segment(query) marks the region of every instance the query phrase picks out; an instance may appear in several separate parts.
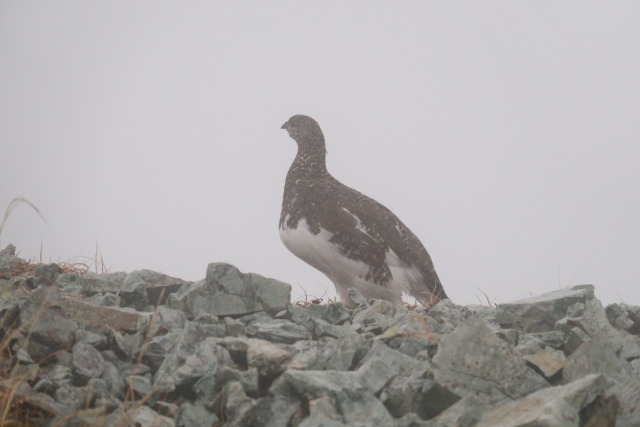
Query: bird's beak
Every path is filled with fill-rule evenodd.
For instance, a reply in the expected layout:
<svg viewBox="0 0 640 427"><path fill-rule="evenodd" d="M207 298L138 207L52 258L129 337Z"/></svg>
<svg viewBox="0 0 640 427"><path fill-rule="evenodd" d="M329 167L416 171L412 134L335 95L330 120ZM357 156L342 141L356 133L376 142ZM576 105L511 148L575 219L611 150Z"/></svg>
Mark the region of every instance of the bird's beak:
<svg viewBox="0 0 640 427"><path fill-rule="evenodd" d="M281 127L281 129L287 129L288 123L288 121L284 123Z"/></svg>

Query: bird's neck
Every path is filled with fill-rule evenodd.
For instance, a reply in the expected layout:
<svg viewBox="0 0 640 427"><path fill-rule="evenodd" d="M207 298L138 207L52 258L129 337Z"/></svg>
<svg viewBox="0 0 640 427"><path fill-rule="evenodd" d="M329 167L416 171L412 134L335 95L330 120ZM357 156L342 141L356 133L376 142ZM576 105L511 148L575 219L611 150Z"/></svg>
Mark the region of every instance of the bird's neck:
<svg viewBox="0 0 640 427"><path fill-rule="evenodd" d="M311 144L298 143L298 151L289 171L289 175L294 174L299 178L305 177L308 178L319 178L329 175L326 166L326 151L324 141L316 141Z"/></svg>

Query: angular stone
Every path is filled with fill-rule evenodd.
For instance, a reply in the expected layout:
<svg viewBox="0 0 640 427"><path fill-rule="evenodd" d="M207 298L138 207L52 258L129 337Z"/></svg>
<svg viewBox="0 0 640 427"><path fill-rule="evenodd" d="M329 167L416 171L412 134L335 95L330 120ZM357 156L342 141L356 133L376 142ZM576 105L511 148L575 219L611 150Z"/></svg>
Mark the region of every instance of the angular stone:
<svg viewBox="0 0 640 427"><path fill-rule="evenodd" d="M100 377L104 370L105 361L100 353L94 347L82 342L75 344L72 351L73 357L73 370L76 376L82 380L85 385L90 379Z"/></svg>
<svg viewBox="0 0 640 427"><path fill-rule="evenodd" d="M100 334L85 330L79 329L75 331L76 341L85 343L97 349L103 350L107 348L108 344L108 337L104 334Z"/></svg>
<svg viewBox="0 0 640 427"><path fill-rule="evenodd" d="M62 270L57 264L53 263L51 264L41 264L37 265L33 271L33 278L34 286L50 286L54 285L58 277Z"/></svg>
<svg viewBox="0 0 640 427"><path fill-rule="evenodd" d="M356 359L359 350L368 351L364 342L366 340L358 335L353 335L329 341L320 346L314 347L308 357L301 357L299 356L294 359L297 367L309 370L323 370L346 371L351 370L359 360L361 358Z"/></svg>
<svg viewBox="0 0 640 427"><path fill-rule="evenodd" d="M640 306L633 306L626 304L621 304L621 306L627 314L629 319L634 323L627 331L628 332L635 335L640 335Z"/></svg>
<svg viewBox="0 0 640 427"><path fill-rule="evenodd" d="M610 375L618 373L623 370L623 366L609 343L596 339L584 343L566 359L563 372L563 379L567 382L575 381L590 374L601 374Z"/></svg>
<svg viewBox="0 0 640 427"><path fill-rule="evenodd" d="M293 343L300 340L308 340L312 339L312 333L306 328L286 320L276 319L269 319L265 321L252 321L246 328L246 332L249 337L253 337L277 343Z"/></svg>
<svg viewBox="0 0 640 427"><path fill-rule="evenodd" d="M122 272L99 274L91 272L85 273L64 273L59 275L56 284L61 289L69 286L78 287L82 287L82 295L88 296L92 296L96 294L109 292L116 293L121 289L123 282L127 274Z"/></svg>
<svg viewBox="0 0 640 427"><path fill-rule="evenodd" d="M183 330L187 323L187 318L181 311L172 309L165 306L158 306L150 319L148 334L148 336L153 336L170 331Z"/></svg>
<svg viewBox="0 0 640 427"><path fill-rule="evenodd" d="M62 349L70 349L75 339L75 331L78 325L73 321L66 318L65 313L62 308L55 306L51 306L37 313L32 317L33 323L29 329L30 333L30 339L51 349L52 352Z"/></svg>
<svg viewBox="0 0 640 427"><path fill-rule="evenodd" d="M557 375L564 368L565 356L563 352L559 350L547 349L543 350L540 350L534 353L523 356L523 359L544 375L545 378L549 380Z"/></svg>
<svg viewBox="0 0 640 427"><path fill-rule="evenodd" d="M570 306L577 303L586 303L586 301L594 298L594 287L590 285L579 285L571 288L548 293L535 297L520 300L505 304L498 304L496 319L502 327L515 328L525 332L536 332L553 331L556 322L566 316Z"/></svg>
<svg viewBox="0 0 640 427"><path fill-rule="evenodd" d="M345 336L347 330L344 327L333 325L319 318L315 318L311 317L303 324L308 330L312 332L313 337L317 340L325 337L338 338Z"/></svg>
<svg viewBox="0 0 640 427"><path fill-rule="evenodd" d="M255 419L256 425L264 427L276 427L287 426L295 413L301 409L301 401L290 397L283 396L268 396L256 400L256 410Z"/></svg>
<svg viewBox="0 0 640 427"><path fill-rule="evenodd" d="M236 268L226 263L213 263L208 266L206 279L184 286L168 298L167 305L185 312L188 318L194 318L201 314L207 313L219 316L225 316L229 315L238 316L263 311L275 312L285 309L290 301L291 285L251 273L243 274Z"/></svg>
<svg viewBox="0 0 640 427"><path fill-rule="evenodd" d="M548 331L550 332L530 333L520 335L516 349L522 355L535 353L548 348L556 350L562 350L565 342L565 334L560 331Z"/></svg>
<svg viewBox="0 0 640 427"><path fill-rule="evenodd" d="M225 384L232 381L239 381L243 387L244 391L249 397L256 398L261 393L260 386L260 376L257 367L252 367L244 370L240 370L225 366L222 369L219 380L219 384ZM213 401L214 399L209 395L207 401ZM263 389L267 388L267 384L264 384ZM268 386L272 382L268 379ZM216 383L214 378L214 383Z"/></svg>
<svg viewBox="0 0 640 427"><path fill-rule="evenodd" d="M10 244L0 251L0 279L9 279L14 276L21 274L26 271L28 263L23 259L16 256L16 249L14 245Z"/></svg>
<svg viewBox="0 0 640 427"><path fill-rule="evenodd" d="M402 308L402 307L385 300L374 299L370 306L361 311L360 311L353 316L353 323L361 323L365 325L375 322L380 316L384 316L388 318L392 318L401 311L406 312L406 309Z"/></svg>
<svg viewBox="0 0 640 427"><path fill-rule="evenodd" d="M616 411L610 411L610 406L618 402L612 401L592 411L584 411L594 402L603 397L607 387L607 382L605 377L601 375L590 375L564 386L552 387L535 392L519 400L507 403L485 413L476 427L494 427L498 425L506 427L527 426L615 426ZM601 415L611 414L609 417L601 418ZM596 419L600 420L598 424L592 423Z"/></svg>
<svg viewBox="0 0 640 427"><path fill-rule="evenodd" d="M565 346L564 344L563 350L564 354L568 356L574 352L578 347L584 343L592 339L587 333L580 328L576 326L577 327L570 327L566 333Z"/></svg>
<svg viewBox="0 0 640 427"><path fill-rule="evenodd" d="M408 339L412 339L426 343L434 343L438 342L437 333L440 327L436 320L432 318L414 311L415 312L404 313L394 317L389 327L384 332L381 337L384 342L388 344L391 348L398 349Z"/></svg>
<svg viewBox="0 0 640 427"><path fill-rule="evenodd" d="M332 303L328 304L311 304L305 309L310 316L323 320L328 323L334 325L340 325L351 319L349 313L342 303Z"/></svg>
<svg viewBox="0 0 640 427"><path fill-rule="evenodd" d="M270 342L258 339L249 339L248 342L247 355L246 355L248 366L257 368L261 377L270 383L272 379L276 377L282 373L286 367L286 365L292 358L292 353Z"/></svg>
<svg viewBox="0 0 640 427"><path fill-rule="evenodd" d="M423 419L429 419L436 416L460 400L459 396L429 378L431 373L426 373L420 374L415 374L409 377L399 376L392 379L389 384L384 387L379 398L394 417L399 418L409 413L414 413Z"/></svg>
<svg viewBox="0 0 640 427"><path fill-rule="evenodd" d="M367 300L359 293L355 287L350 287L347 292L347 297L344 303L346 307L351 310L355 310L357 313L360 309L367 308L368 304Z"/></svg>
<svg viewBox="0 0 640 427"><path fill-rule="evenodd" d="M170 418L160 415L148 406L142 405L133 410L129 413L131 424L119 424L122 425L134 425L137 427L174 427L175 425L174 421Z"/></svg>
<svg viewBox="0 0 640 427"><path fill-rule="evenodd" d="M611 304L605 308L606 315L610 323L617 329L627 331L634 326L634 322L630 318L628 312L619 304Z"/></svg>
<svg viewBox="0 0 640 427"><path fill-rule="evenodd" d="M607 397L614 397L620 403L617 419L617 426L640 426L640 379L637 377L629 376L628 381L623 382L619 381L610 388L607 392ZM599 424L592 424L596 426Z"/></svg>
<svg viewBox="0 0 640 427"><path fill-rule="evenodd" d="M471 316L471 312L467 307L456 305L449 300L443 300L429 309L427 313L429 317L433 318L440 325L438 331L440 333L445 334L451 332Z"/></svg>
<svg viewBox="0 0 640 427"><path fill-rule="evenodd" d="M487 322L491 324L497 324L496 318L497 312L497 308L492 306L478 305L470 305L466 307L468 309L471 316L475 316L481 318Z"/></svg>
<svg viewBox="0 0 640 427"><path fill-rule="evenodd" d="M301 398L308 402L319 398L328 397L331 403L337 410L343 421L350 423L370 423L367 425L390 425L392 418L384 406L374 395L371 391L361 384L353 373L332 371L304 371L286 370L274 384L270 391L275 395L283 394Z"/></svg>
<svg viewBox="0 0 640 427"><path fill-rule="evenodd" d="M47 394L34 391L27 382L23 382L16 387L13 385L6 384L3 380L0 380L0 390L5 393L12 389L13 397L20 407L20 403L25 403L37 409L50 417L54 417L61 414L70 412L71 408L61 404L52 397Z"/></svg>
<svg viewBox="0 0 640 427"><path fill-rule="evenodd" d="M118 295L121 299L121 303L123 306L135 308L136 310L143 311L145 307L149 305L149 300L147 295L146 284L139 276L138 272L135 271L130 273L126 276L118 293Z"/></svg>
<svg viewBox="0 0 640 427"><path fill-rule="evenodd" d="M141 351L142 353L142 361L150 366L153 371L157 370L162 364L169 353L172 352L178 343L182 334L182 331L173 331L163 335L155 336L147 343L143 347Z"/></svg>
<svg viewBox="0 0 640 427"><path fill-rule="evenodd" d="M136 375L131 375L128 380L129 387L134 391L136 398L142 398L148 395L152 392L153 388L150 379L144 376Z"/></svg>
<svg viewBox="0 0 640 427"><path fill-rule="evenodd" d="M222 392L223 399L222 402L224 410L224 417L227 421L225 425L230 427L233 426L241 427L254 425L256 414L256 401L246 396L242 386L239 382L233 381L224 385Z"/></svg>
<svg viewBox="0 0 640 427"><path fill-rule="evenodd" d="M488 407L486 403L470 395L460 400L435 417L430 419L425 427L448 427L452 426L463 427L472 427L476 425L483 413L487 411Z"/></svg>
<svg viewBox="0 0 640 427"><path fill-rule="evenodd" d="M409 376L413 373L420 370L424 371L430 368L429 364L419 361L390 348L381 341L376 341L358 369L356 376L362 384L375 394L376 394L392 379L397 376Z"/></svg>
<svg viewBox="0 0 640 427"><path fill-rule="evenodd" d="M152 314L139 312L129 309L99 306L73 298L63 298L59 303L70 318L87 325L93 331L98 333L105 332L111 329L128 333L134 333L141 330L145 330L148 324Z"/></svg>
<svg viewBox="0 0 640 427"><path fill-rule="evenodd" d="M134 282L139 282L143 283L146 290L147 298L148 302L156 307L165 304L170 294L174 293L182 287L193 283L177 278L153 271L144 269L130 272L125 279L123 285L129 281Z"/></svg>
<svg viewBox="0 0 640 427"><path fill-rule="evenodd" d="M177 414L175 423L176 427L193 427L210 426L220 421L216 415L200 405L194 405L189 402L185 402L180 407Z"/></svg>
<svg viewBox="0 0 640 427"><path fill-rule="evenodd" d="M105 382L110 395L116 397L120 399L124 397L125 386L126 384L122 374L114 364L110 362L105 361L104 365L104 369L101 377Z"/></svg>
<svg viewBox="0 0 640 427"><path fill-rule="evenodd" d="M219 338L209 336L207 326L212 326L194 323L190 323L179 337L178 342L172 351L163 362L154 376L154 385L158 391L166 391L170 392L183 385L191 385L199 378L208 373L218 372L220 365L231 364L231 358L228 351L218 344Z"/></svg>
<svg viewBox="0 0 640 427"><path fill-rule="evenodd" d="M452 333L442 337L437 353L432 361L436 381L460 396L473 395L486 402L493 403L519 398L549 385L544 379L529 368L515 350L493 333L486 322L477 318L469 318Z"/></svg>

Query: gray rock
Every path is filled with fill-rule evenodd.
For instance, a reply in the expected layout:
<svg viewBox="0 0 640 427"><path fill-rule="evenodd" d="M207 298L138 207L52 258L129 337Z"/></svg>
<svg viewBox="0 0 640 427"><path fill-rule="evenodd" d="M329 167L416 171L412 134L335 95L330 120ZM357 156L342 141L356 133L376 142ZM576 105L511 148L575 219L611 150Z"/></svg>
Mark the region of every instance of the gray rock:
<svg viewBox="0 0 640 427"><path fill-rule="evenodd" d="M87 296L92 296L96 294L111 292L116 293L121 289L123 282L127 274L123 272L108 273L104 274L99 274L91 272L81 274L75 273L64 273L59 275L56 283L59 288L74 287L82 286L82 295Z"/></svg>
<svg viewBox="0 0 640 427"><path fill-rule="evenodd" d="M171 353L178 343L182 335L182 331L173 331L163 335L155 336L147 343L143 347L141 351L142 355L142 361L151 367L154 372L159 368L166 358L167 354Z"/></svg>
<svg viewBox="0 0 640 427"><path fill-rule="evenodd" d="M52 353L58 350L71 348L75 340L75 332L77 328L76 322L67 319L64 310L57 306L52 306L36 313L30 318L25 321L26 324L30 324L30 339L49 348Z"/></svg>
<svg viewBox="0 0 640 427"><path fill-rule="evenodd" d="M570 328L566 333L566 337L565 342L563 349L564 354L568 356L574 352L578 347L584 343L588 342L592 338L588 334L579 327L575 326ZM562 325L561 328L565 328Z"/></svg>
<svg viewBox="0 0 640 427"><path fill-rule="evenodd" d="M135 375L131 375L128 379L129 386L134 393L137 398L142 398L151 394L153 387L149 378L145 376Z"/></svg>
<svg viewBox="0 0 640 427"><path fill-rule="evenodd" d="M507 403L484 414L476 427L494 427L498 425L506 427L515 426L576 426L580 425L615 426L616 410L611 411L612 407L616 408L617 402L613 399L603 401L607 385L606 377L599 375L590 375L579 380L564 386L553 387L538 391L516 401ZM596 403L595 407L590 405Z"/></svg>
<svg viewBox="0 0 640 427"><path fill-rule="evenodd" d="M187 323L187 319L183 312L169 308L165 306L158 306L150 319L149 329L147 335L152 337L169 331L178 331L184 329Z"/></svg>
<svg viewBox="0 0 640 427"><path fill-rule="evenodd" d="M387 317L389 322L398 312L406 312L407 310L401 306L399 306L388 301L384 300L375 299L370 306L354 314L353 319L353 323L360 323L366 326L367 325L378 322L381 317Z"/></svg>
<svg viewBox="0 0 640 427"><path fill-rule="evenodd" d="M194 405L189 402L185 402L180 407L177 413L175 423L176 427L195 427L210 426L220 421L219 418L213 413L209 411L204 407L200 405Z"/></svg>
<svg viewBox="0 0 640 427"><path fill-rule="evenodd" d="M330 340L309 350L303 357L299 353L294 359L294 364L297 368L311 370L324 370L345 371L352 370L362 357L357 357L359 351L362 353L368 352L368 347L371 343L365 343L363 338L358 335L352 335L341 338Z"/></svg>
<svg viewBox="0 0 640 427"><path fill-rule="evenodd" d="M146 330L153 313L142 313L129 308L104 307L74 298L62 298L58 303L64 310L68 317L76 321L84 324L88 330L99 333L104 333L111 330L115 330L131 334Z"/></svg>
<svg viewBox="0 0 640 427"><path fill-rule="evenodd" d="M130 361L137 359L143 345L145 338L142 331L132 334L121 333L118 331L113 331L113 336L115 345L115 349L120 354Z"/></svg>
<svg viewBox="0 0 640 427"><path fill-rule="evenodd" d="M141 279L139 272L134 271L128 274L127 274L118 293L118 295L121 299L123 306L132 307L141 312L150 303L147 294L146 285L145 281Z"/></svg>
<svg viewBox="0 0 640 427"><path fill-rule="evenodd" d="M619 304L611 304L605 308L606 315L611 325L620 330L627 331L634 326L634 321L631 320L627 311Z"/></svg>
<svg viewBox="0 0 640 427"><path fill-rule="evenodd" d="M397 376L409 376L414 373L419 371L423 372L430 369L429 363L421 362L397 351L391 349L381 341L376 341L367 355L362 361L356 375L359 381L372 392L376 394L392 379Z"/></svg>
<svg viewBox="0 0 640 427"><path fill-rule="evenodd" d="M75 335L76 341L85 343L97 349L106 349L108 345L108 340L107 336L82 329L77 329Z"/></svg>
<svg viewBox="0 0 640 427"><path fill-rule="evenodd" d="M544 379L529 368L515 350L493 333L486 322L477 318L469 318L452 333L442 337L437 353L432 361L436 381L462 397L469 395L473 395L486 402L491 403L517 399L549 385Z"/></svg>
<svg viewBox="0 0 640 427"><path fill-rule="evenodd" d="M555 350L562 350L566 339L564 332L558 331L551 331L549 332L535 333L521 334L518 339L518 343L515 349L522 355L530 354L549 348Z"/></svg>
<svg viewBox="0 0 640 427"><path fill-rule="evenodd" d="M9 279L20 274L27 263L24 259L20 258L15 255L16 249L14 245L10 244L0 251L0 279Z"/></svg>
<svg viewBox="0 0 640 427"><path fill-rule="evenodd" d="M407 340L411 340L410 346L414 346L414 349L406 348L404 352L414 355L425 348L430 344L436 344L438 340L437 333L440 329L440 326L436 320L416 311L406 313L402 313L394 317L388 327L381 336L381 339L392 348L397 349L407 344Z"/></svg>
<svg viewBox="0 0 640 427"><path fill-rule="evenodd" d="M41 286L51 286L55 284L58 277L62 270L57 264L54 263L50 264L40 264L35 267L33 271L33 282L36 287Z"/></svg>
<svg viewBox="0 0 640 427"><path fill-rule="evenodd" d="M607 397L615 397L618 401L620 405L616 425L621 426L640 426L640 411L637 409L640 408L640 377L636 376L636 378L630 376L627 381L618 381L608 390Z"/></svg>
<svg viewBox="0 0 640 427"><path fill-rule="evenodd" d="M258 368L252 367L244 370L240 370L225 366L221 370L219 381L213 384L219 385L234 381L240 382L243 387L245 394L250 397L254 398L258 397L261 392L260 388L261 384ZM215 398L207 394L207 398L206 401L213 401ZM263 383L271 384L271 377L267 380L264 380ZM281 372L285 368L279 368L278 366L277 370ZM264 384L262 388L267 388L267 384ZM267 378L268 372L267 374L261 378Z"/></svg>
<svg viewBox="0 0 640 427"><path fill-rule="evenodd" d="M467 308L472 316L475 316L481 318L487 322L491 324L497 324L496 318L497 312L497 308L483 305L468 305Z"/></svg>
<svg viewBox="0 0 640 427"><path fill-rule="evenodd" d="M626 330L628 332L635 335L640 335L640 306L633 306L625 304L621 304L621 306L626 312L629 318L633 322L633 326Z"/></svg>
<svg viewBox="0 0 640 427"><path fill-rule="evenodd" d="M150 303L156 307L165 303L169 295L177 291L182 287L191 283L178 278L173 277L154 271L144 269L129 273L126 278L123 285L130 281L134 283L139 282L143 283L146 290L146 298Z"/></svg>
<svg viewBox="0 0 640 427"><path fill-rule="evenodd" d="M313 337L317 340L321 339L325 337L338 338L345 336L348 332L347 328L340 326L333 325L321 319L317 318L310 318L303 324L307 329L312 332Z"/></svg>
<svg viewBox="0 0 640 427"><path fill-rule="evenodd" d="M248 366L257 368L262 380L270 384L272 380L283 372L287 364L292 358L291 352L267 341L256 339L248 339L247 342L248 345L246 358Z"/></svg>
<svg viewBox="0 0 640 427"><path fill-rule="evenodd" d="M130 423L128 424L125 422L118 425L134 425L137 427L174 427L175 425L174 421L170 418L160 415L148 406L142 405L132 410L129 414Z"/></svg>
<svg viewBox="0 0 640 427"><path fill-rule="evenodd" d="M300 340L308 340L312 339L312 333L306 328L286 320L269 318L269 319L253 321L246 328L246 332L249 337L253 337L277 343L293 343Z"/></svg>
<svg viewBox="0 0 640 427"><path fill-rule="evenodd" d="M527 363L540 373L548 380L555 379L560 373L564 367L565 361L565 355L561 350L557 350L546 348L530 354L524 355L523 358Z"/></svg>
<svg viewBox="0 0 640 427"><path fill-rule="evenodd" d="M121 303L120 297L113 293L107 293L103 294L96 294L90 297L89 300L93 304L106 307L120 307ZM64 293L70 293L65 288ZM81 295L79 293L73 295Z"/></svg>
<svg viewBox="0 0 640 427"><path fill-rule="evenodd" d="M431 419L426 423L425 427L447 427L451 426L464 427L471 427L476 425L480 418L488 409L486 403L472 396L466 396L442 412L437 416Z"/></svg>
<svg viewBox="0 0 640 427"><path fill-rule="evenodd" d="M247 397L242 386L239 382L233 381L226 384L222 391L222 403L224 410L224 418L226 421L226 426L235 426L242 427L250 425L254 425L257 409L256 401Z"/></svg>
<svg viewBox="0 0 640 427"><path fill-rule="evenodd" d="M268 396L256 400L256 408L255 419L256 425L263 427L276 427L287 426L296 412L300 411L301 405L299 400L283 396Z"/></svg>
<svg viewBox="0 0 640 427"><path fill-rule="evenodd" d="M286 308L290 301L291 285L251 273L243 274L236 268L226 263L213 263L208 266L206 279L184 286L177 292L169 296L167 303L169 307L181 310L190 318L206 313L218 316L243 315L261 311L277 312Z"/></svg>
<svg viewBox="0 0 640 427"><path fill-rule="evenodd" d="M307 307L306 310L309 315L313 317L318 318L332 325L340 325L350 320L350 314L342 303L331 303L322 305L316 304L312 304Z"/></svg>
<svg viewBox="0 0 640 427"><path fill-rule="evenodd" d="M600 374L611 375L623 372L624 368L621 361L616 355L611 345L605 341L595 339L584 343L569 356L564 363L563 378L566 383L575 381L590 374Z"/></svg>
<svg viewBox="0 0 640 427"><path fill-rule="evenodd" d="M579 285L571 288L548 293L535 297L519 300L511 303L498 305L496 319L502 327L515 328L525 332L542 332L554 330L555 323L567 315L569 307L577 303L583 303L594 298L594 289L592 285Z"/></svg>
<svg viewBox="0 0 640 427"><path fill-rule="evenodd" d="M471 316L471 312L467 307L456 305L449 300L443 300L429 309L428 316L436 320L436 323L440 325L438 332L443 334L451 332Z"/></svg>
<svg viewBox="0 0 640 427"><path fill-rule="evenodd" d="M302 399L308 402L325 397L329 399L331 404L337 411L344 422L353 423L370 423L367 425L387 425L391 422L392 418L384 406L374 395L370 390L360 383L355 373L332 371L303 371L287 370L274 383L270 390L273 395L285 395Z"/></svg>
<svg viewBox="0 0 640 427"><path fill-rule="evenodd" d="M100 352L93 347L83 342L78 342L73 348L72 352L73 358L73 371L77 378L85 385L90 379L100 377L104 370L105 362Z"/></svg>
<svg viewBox="0 0 640 427"><path fill-rule="evenodd" d="M196 323L190 323L181 334L175 347L167 356L155 374L153 382L156 390L170 392L183 385L191 385L199 378L208 373L218 372L220 365L231 364L231 358L228 351L218 344L220 339L208 335L208 326Z"/></svg>
<svg viewBox="0 0 640 427"><path fill-rule="evenodd" d="M403 417L407 414L414 413L422 419L429 419L436 416L459 401L460 397L434 381L427 372L420 374L415 374L409 377L399 376L392 379L389 384L385 386L380 396L380 399L392 415L397 418Z"/></svg>
<svg viewBox="0 0 640 427"><path fill-rule="evenodd" d="M229 336L236 337L246 334L245 327L243 323L237 320L230 317L224 317L225 331L225 336Z"/></svg>
<svg viewBox="0 0 640 427"><path fill-rule="evenodd" d="M121 371L111 362L105 361L104 366L103 372L100 378L104 380L110 395L117 398L122 399L124 396L125 388L126 384Z"/></svg>
<svg viewBox="0 0 640 427"><path fill-rule="evenodd" d="M344 303L347 308L356 312L357 312L361 309L366 308L368 304L367 300L359 293L355 287L348 288L347 297Z"/></svg>

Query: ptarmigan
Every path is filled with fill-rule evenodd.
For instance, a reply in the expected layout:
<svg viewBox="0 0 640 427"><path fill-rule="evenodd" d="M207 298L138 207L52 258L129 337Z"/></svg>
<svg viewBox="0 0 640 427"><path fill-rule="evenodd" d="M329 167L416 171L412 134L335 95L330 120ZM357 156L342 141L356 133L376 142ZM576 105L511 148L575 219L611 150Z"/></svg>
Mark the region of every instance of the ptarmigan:
<svg viewBox="0 0 640 427"><path fill-rule="evenodd" d="M286 177L279 227L281 240L292 253L325 274L334 284L339 295L345 299L349 287L354 287L366 298L378 298L400 303L404 294L410 295L429 307L447 297L428 253L417 237L385 206L338 181L327 171L325 140L318 123L310 117L302 115L294 115L282 126L297 143L298 151Z"/></svg>

